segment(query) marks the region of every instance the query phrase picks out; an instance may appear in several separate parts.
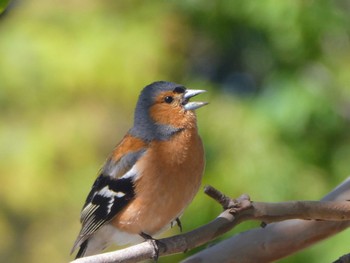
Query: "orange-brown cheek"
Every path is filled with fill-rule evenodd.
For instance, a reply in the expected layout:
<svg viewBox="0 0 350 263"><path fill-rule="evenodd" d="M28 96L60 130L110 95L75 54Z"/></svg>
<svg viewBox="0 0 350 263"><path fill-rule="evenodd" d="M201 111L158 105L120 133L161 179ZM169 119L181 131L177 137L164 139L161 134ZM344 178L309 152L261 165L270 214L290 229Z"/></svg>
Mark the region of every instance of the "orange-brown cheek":
<svg viewBox="0 0 350 263"><path fill-rule="evenodd" d="M185 119L185 114L184 110L179 107L181 106L174 106L167 104L161 103L163 104L157 104L151 107L149 111L150 116L157 124L171 125L175 127L182 127L184 123Z"/></svg>

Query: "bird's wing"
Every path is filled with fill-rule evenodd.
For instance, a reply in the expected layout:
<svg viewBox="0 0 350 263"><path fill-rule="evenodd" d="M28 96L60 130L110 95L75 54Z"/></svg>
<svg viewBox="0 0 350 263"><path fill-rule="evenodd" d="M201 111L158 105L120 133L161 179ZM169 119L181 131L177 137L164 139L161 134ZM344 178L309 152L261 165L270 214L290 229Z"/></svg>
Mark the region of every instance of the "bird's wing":
<svg viewBox="0 0 350 263"><path fill-rule="evenodd" d="M135 196L134 187L134 181L137 176L136 163L139 158L145 153L146 149L145 145L139 144L138 148L123 147L125 140L133 142L127 136L116 148L102 169L100 174L94 183L82 210L80 220L82 224L82 228L73 247L72 252L78 247L102 226L107 222L108 222L132 200ZM125 153L125 149L131 149L131 151ZM124 151L123 155L120 153Z"/></svg>

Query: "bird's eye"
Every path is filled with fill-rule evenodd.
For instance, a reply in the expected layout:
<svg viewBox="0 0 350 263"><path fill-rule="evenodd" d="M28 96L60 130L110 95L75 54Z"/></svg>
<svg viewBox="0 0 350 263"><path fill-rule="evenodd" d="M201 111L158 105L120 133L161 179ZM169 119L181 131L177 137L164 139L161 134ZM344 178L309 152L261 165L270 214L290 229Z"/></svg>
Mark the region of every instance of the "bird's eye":
<svg viewBox="0 0 350 263"><path fill-rule="evenodd" d="M165 102L169 104L173 102L173 100L174 100L172 96L166 96L164 99Z"/></svg>

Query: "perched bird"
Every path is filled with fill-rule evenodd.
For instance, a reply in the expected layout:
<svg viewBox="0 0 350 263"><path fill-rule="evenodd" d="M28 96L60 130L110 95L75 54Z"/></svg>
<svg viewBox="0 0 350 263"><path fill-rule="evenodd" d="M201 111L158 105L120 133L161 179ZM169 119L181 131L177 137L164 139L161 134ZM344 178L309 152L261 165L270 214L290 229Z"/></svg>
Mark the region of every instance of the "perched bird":
<svg viewBox="0 0 350 263"><path fill-rule="evenodd" d="M79 247L77 258L98 253L113 243L120 245L136 243L159 234L169 228L175 222L181 227L179 218L196 194L200 186L205 164L204 151L203 145L197 129L195 110L207 104L203 102L192 102L188 100L206 90L189 90L183 86L171 82L159 81L146 86L141 92L135 110L133 126L115 148L102 168L98 177L94 183L83 207L80 220L83 225L72 249L72 253Z"/></svg>

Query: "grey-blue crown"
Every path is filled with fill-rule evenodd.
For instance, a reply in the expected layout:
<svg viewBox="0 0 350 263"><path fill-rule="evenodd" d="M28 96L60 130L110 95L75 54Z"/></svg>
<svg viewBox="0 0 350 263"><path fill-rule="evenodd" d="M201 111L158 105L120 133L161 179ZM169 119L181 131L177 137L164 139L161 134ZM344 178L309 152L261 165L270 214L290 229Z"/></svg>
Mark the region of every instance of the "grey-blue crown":
<svg viewBox="0 0 350 263"><path fill-rule="evenodd" d="M141 103L140 107L141 106L145 106L143 104L144 101L150 100L150 105L146 105L149 106L150 106L153 102L154 98L161 92L168 91L172 91L177 87L183 87L183 86L172 82L160 81L158 81L150 84L143 89L141 93L139 98L138 105Z"/></svg>

